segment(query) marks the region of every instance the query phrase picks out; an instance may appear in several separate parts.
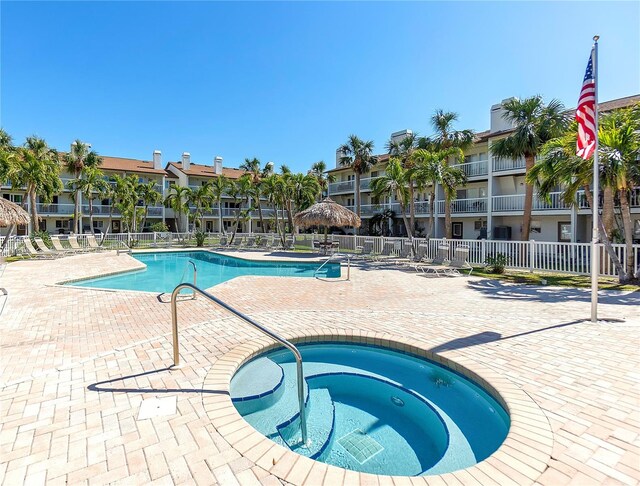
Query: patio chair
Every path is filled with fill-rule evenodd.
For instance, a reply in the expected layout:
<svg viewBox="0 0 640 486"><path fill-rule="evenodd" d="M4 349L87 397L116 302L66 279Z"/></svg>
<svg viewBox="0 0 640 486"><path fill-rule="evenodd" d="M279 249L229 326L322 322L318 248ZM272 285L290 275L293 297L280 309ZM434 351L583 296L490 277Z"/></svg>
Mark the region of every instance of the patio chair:
<svg viewBox="0 0 640 486"><path fill-rule="evenodd" d="M70 254L75 254L79 252L79 250L76 250L72 248L66 248L63 246L61 241L58 236L51 235L53 236L50 237L54 250L55 250L61 253Z"/></svg>
<svg viewBox="0 0 640 486"><path fill-rule="evenodd" d="M405 242L401 247L397 254L389 259L393 264L400 265L404 265L412 259L411 254L413 249L410 243Z"/></svg>
<svg viewBox="0 0 640 486"><path fill-rule="evenodd" d="M448 266L448 275L454 275L461 276L463 270L469 270L467 276L470 276L473 271L473 267L468 261L469 254L470 250L468 246L459 246L456 247L453 259L449 262Z"/></svg>
<svg viewBox="0 0 640 486"><path fill-rule="evenodd" d="M356 248L360 250L356 255L356 257L364 259L371 258L375 258L373 252L374 248L374 244L373 240L365 240L364 244L360 247Z"/></svg>
<svg viewBox="0 0 640 486"><path fill-rule="evenodd" d="M233 240L228 246L230 248L234 248L239 249L242 247L243 243L243 237L239 236L236 236Z"/></svg>
<svg viewBox="0 0 640 486"><path fill-rule="evenodd" d="M31 257L35 258L48 259L52 259L58 255L50 250L45 251L36 249L31 242L30 238L27 237L22 240L27 252Z"/></svg>
<svg viewBox="0 0 640 486"><path fill-rule="evenodd" d="M251 249L255 248L256 238L257 237L251 236L249 237L247 237L245 247L245 249Z"/></svg>
<svg viewBox="0 0 640 486"><path fill-rule="evenodd" d="M86 239L89 246L92 250L98 251L102 251L106 250L106 248L99 244L96 240L94 235L90 234L86 235Z"/></svg>
<svg viewBox="0 0 640 486"><path fill-rule="evenodd" d="M380 253L374 255L374 259L379 261L380 260L384 260L392 258L396 255L394 254L395 250L395 242L386 241L388 242L384 242L383 247Z"/></svg>
<svg viewBox="0 0 640 486"><path fill-rule="evenodd" d="M226 235L221 235L219 241L218 245L218 249L223 249L228 247L228 239Z"/></svg>
<svg viewBox="0 0 640 486"><path fill-rule="evenodd" d="M72 249L78 252L88 252L95 251L91 248L83 247L78 243L77 236L73 235L69 235L67 240L69 244Z"/></svg>
<svg viewBox="0 0 640 486"><path fill-rule="evenodd" d="M34 237L33 239L36 249L41 251L44 254L51 254L55 256L63 256L68 255L68 252L60 251L56 249L50 249L43 240L42 238L38 237Z"/></svg>
<svg viewBox="0 0 640 486"><path fill-rule="evenodd" d="M295 246L295 238L293 237L287 237L285 241L285 243L283 249L284 250L286 251L293 250Z"/></svg>
<svg viewBox="0 0 640 486"><path fill-rule="evenodd" d="M430 269L431 272L439 275L441 270L448 264L449 245L438 245L437 256L430 260L424 258L420 261L417 261L414 265L414 269L417 271L421 271L424 273L426 269ZM442 273L444 274L444 270Z"/></svg>

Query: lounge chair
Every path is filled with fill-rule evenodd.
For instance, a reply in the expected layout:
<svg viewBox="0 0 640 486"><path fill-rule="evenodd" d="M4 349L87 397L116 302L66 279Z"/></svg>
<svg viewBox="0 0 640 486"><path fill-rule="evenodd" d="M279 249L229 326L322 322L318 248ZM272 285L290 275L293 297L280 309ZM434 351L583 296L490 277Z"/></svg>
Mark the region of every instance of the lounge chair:
<svg viewBox="0 0 640 486"><path fill-rule="evenodd" d="M389 259L394 257L395 247L395 242L386 241L388 242L384 242L381 252L378 254L374 254L374 259L377 260Z"/></svg>
<svg viewBox="0 0 640 486"><path fill-rule="evenodd" d="M38 237L34 237L33 240L35 244L36 249L40 250L44 255L49 253L55 256L63 256L68 255L68 252L62 251L55 249L50 249L43 240L42 238Z"/></svg>
<svg viewBox="0 0 640 486"><path fill-rule="evenodd" d="M411 254L413 250L412 245L409 243L405 242L401 247L397 254L389 259L393 263L397 265L401 265L405 264L411 260Z"/></svg>
<svg viewBox="0 0 640 486"><path fill-rule="evenodd" d="M293 237L287 237L284 245L283 250L287 251L289 250L293 250L295 245L295 238Z"/></svg>
<svg viewBox="0 0 640 486"><path fill-rule="evenodd" d="M247 236L245 247L245 249L251 249L255 248L256 237L252 236L248 237Z"/></svg>
<svg viewBox="0 0 640 486"><path fill-rule="evenodd" d="M69 244L72 249L78 252L89 252L94 251L93 249L85 247L80 246L80 245L77 239L77 236L73 235L69 235L67 240Z"/></svg>
<svg viewBox="0 0 640 486"><path fill-rule="evenodd" d="M438 250L435 258L429 260L424 258L414 264L414 269L417 271L422 271L423 273L428 269L432 273L439 275L442 270L442 274L444 274L443 268L448 264L449 245L438 245Z"/></svg>
<svg viewBox="0 0 640 486"><path fill-rule="evenodd" d="M76 250L72 248L66 248L63 246L61 241L58 236L51 236L51 241L54 249L59 252L61 253L70 254L75 254L79 252L81 250Z"/></svg>
<svg viewBox="0 0 640 486"><path fill-rule="evenodd" d="M228 239L226 235L222 235L219 240L218 247L219 249L223 249L228 247Z"/></svg>
<svg viewBox="0 0 640 486"><path fill-rule="evenodd" d="M29 255L34 258L40 258L49 259L56 258L57 254L50 250L45 251L36 249L31 242L30 237L23 238L23 243Z"/></svg>
<svg viewBox="0 0 640 486"><path fill-rule="evenodd" d="M237 236L229 243L228 247L231 248L231 247L239 249L242 247L243 243L243 239L241 236Z"/></svg>
<svg viewBox="0 0 640 486"><path fill-rule="evenodd" d="M464 270L469 270L468 277L473 272L473 267L468 261L469 253L470 249L466 246L459 246L455 248L454 258L448 263L449 275L456 275L460 276Z"/></svg>
<svg viewBox="0 0 640 486"><path fill-rule="evenodd" d="M361 247L357 247L360 251L355 255L359 258L367 259L365 258L374 258L373 249L374 251L374 244L373 240L365 240L364 244Z"/></svg>
<svg viewBox="0 0 640 486"><path fill-rule="evenodd" d="M85 236L90 249L97 251L101 251L106 250L106 248L99 244L96 240L94 235L90 234Z"/></svg>

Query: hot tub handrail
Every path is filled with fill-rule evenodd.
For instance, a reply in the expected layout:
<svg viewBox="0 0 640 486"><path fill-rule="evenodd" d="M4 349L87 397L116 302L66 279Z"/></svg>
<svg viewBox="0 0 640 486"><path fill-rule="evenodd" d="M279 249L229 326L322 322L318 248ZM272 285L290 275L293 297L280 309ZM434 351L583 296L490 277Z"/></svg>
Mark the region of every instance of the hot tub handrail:
<svg viewBox="0 0 640 486"><path fill-rule="evenodd" d="M187 288L192 290L194 294L198 293L207 299L215 303L261 332L275 340L292 352L296 361L297 369L297 379L298 397L302 439L303 443L307 445L307 430L304 394L304 380L302 358L301 354L296 346L276 333L268 329L228 304L202 289L190 283L184 282L175 287L171 296L171 305L174 367L178 367L180 364L178 334L177 298L180 290Z"/></svg>

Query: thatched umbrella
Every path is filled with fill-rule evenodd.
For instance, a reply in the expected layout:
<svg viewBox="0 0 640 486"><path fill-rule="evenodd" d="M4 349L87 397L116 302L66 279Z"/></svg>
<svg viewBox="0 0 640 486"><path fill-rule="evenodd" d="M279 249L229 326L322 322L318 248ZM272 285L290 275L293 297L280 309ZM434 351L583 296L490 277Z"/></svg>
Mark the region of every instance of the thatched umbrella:
<svg viewBox="0 0 640 486"><path fill-rule="evenodd" d="M328 227L332 226L343 227L350 226L358 228L361 224L360 217L350 210L338 204L328 197L323 200L315 204L294 216L294 223L299 226L303 227L318 226L325 226L325 246L327 241Z"/></svg>
<svg viewBox="0 0 640 486"><path fill-rule="evenodd" d="M30 220L29 214L22 208L16 204L4 198L0 198L0 225L6 226L7 225L27 225Z"/></svg>

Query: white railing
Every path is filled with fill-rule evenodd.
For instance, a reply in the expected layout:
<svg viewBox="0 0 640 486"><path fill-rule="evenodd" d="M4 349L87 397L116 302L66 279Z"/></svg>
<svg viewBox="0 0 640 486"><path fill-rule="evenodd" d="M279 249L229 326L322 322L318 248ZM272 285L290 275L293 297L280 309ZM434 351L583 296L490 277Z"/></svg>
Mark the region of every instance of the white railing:
<svg viewBox="0 0 640 486"><path fill-rule="evenodd" d="M460 164L454 164L453 166L462 170L469 177L473 177L484 176L488 175L488 160L482 160L462 163Z"/></svg>
<svg viewBox="0 0 640 486"><path fill-rule="evenodd" d="M495 172L514 170L525 169L525 159L523 158L514 159L506 158L499 158L493 155L492 160L492 170Z"/></svg>
<svg viewBox="0 0 640 486"><path fill-rule="evenodd" d="M338 182L330 183L328 187L328 194L334 194L348 192L353 192L355 183L352 179L351 181L342 181Z"/></svg>
<svg viewBox="0 0 640 486"><path fill-rule="evenodd" d="M36 209L39 215L43 216L50 215L73 215L75 207L74 204L48 204L36 203Z"/></svg>
<svg viewBox="0 0 640 486"><path fill-rule="evenodd" d="M370 190L371 182L374 180L378 179L380 177L372 177L370 178L361 179L360 182L360 187L361 191L368 191Z"/></svg>
<svg viewBox="0 0 640 486"><path fill-rule="evenodd" d="M485 196L484 198L474 198L456 199L451 202L451 213L487 213L488 200ZM438 213L442 215L445 211L445 200L438 200Z"/></svg>
<svg viewBox="0 0 640 486"><path fill-rule="evenodd" d="M524 207L525 194L517 194L515 195L507 195L493 196L492 201L492 209L494 212L513 211L522 211ZM532 205L532 210L536 211L551 210L569 210L572 206L564 202L561 192L554 192L549 194L549 201L546 200L534 194Z"/></svg>
<svg viewBox="0 0 640 486"><path fill-rule="evenodd" d="M415 239L345 235L329 235L330 240L338 243L341 252L357 252L367 240L373 242L374 252L381 252L385 242L394 242L397 252L405 245L412 244L415 250L421 245L427 245L427 257L432 258L436 256L439 245L446 244L449 248L449 258L453 257L457 246L465 246L469 248L469 263L483 266L489 256L503 254L508 258L507 268L535 271L556 272L588 275L590 271L590 263L591 247L590 243L541 242L534 241L456 240L413 238ZM186 244L195 246L195 239L192 233L150 233L111 233L105 236L105 247L116 249L120 241L134 247L158 247L175 245L182 246ZM617 272L603 245L600 245L600 255L599 276L616 277ZM12 236L2 256L10 256L24 252L23 237ZM295 234L295 247L312 249L312 242L324 237L318 234ZM626 262L626 245L614 243L613 248L621 262ZM278 238L278 235L262 233L237 233L236 238L249 236ZM634 257L634 269L640 265L640 245L636 243L633 247ZM219 237L219 233L207 233L206 246L214 245ZM85 235L77 235L81 245L88 246ZM0 237L0 246L5 238ZM96 236L99 241L102 236Z"/></svg>

